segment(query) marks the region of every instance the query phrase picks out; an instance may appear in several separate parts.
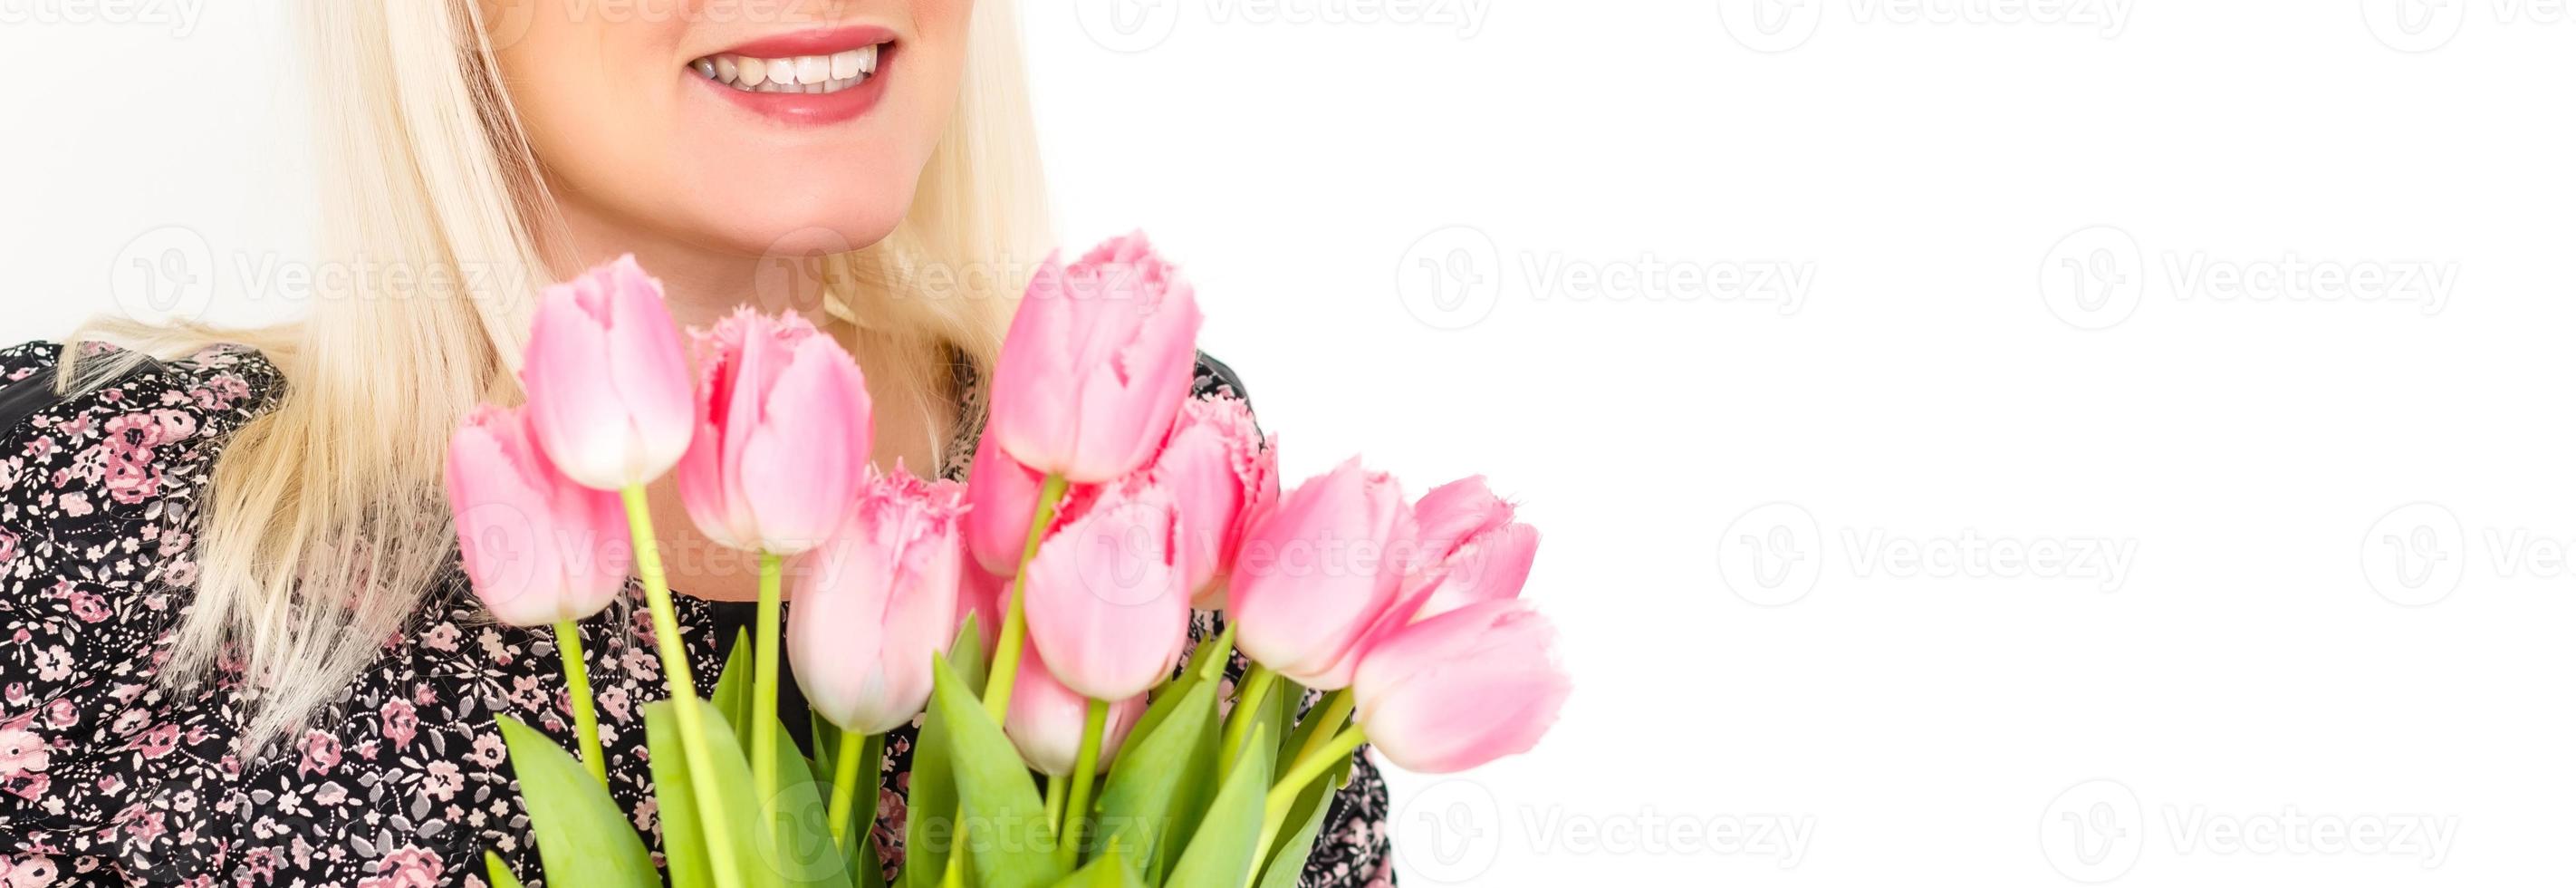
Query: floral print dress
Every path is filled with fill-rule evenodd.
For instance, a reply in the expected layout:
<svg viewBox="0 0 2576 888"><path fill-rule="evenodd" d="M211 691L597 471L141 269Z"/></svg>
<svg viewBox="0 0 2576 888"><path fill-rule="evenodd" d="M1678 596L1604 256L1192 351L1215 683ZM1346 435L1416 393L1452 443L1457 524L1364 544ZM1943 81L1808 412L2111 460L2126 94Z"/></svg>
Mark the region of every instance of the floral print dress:
<svg viewBox="0 0 2576 888"><path fill-rule="evenodd" d="M222 345L178 361L148 363L109 384L62 400L48 394L60 346L41 342L0 349L0 887L112 884L432 886L484 884L483 850L493 851L531 886L543 875L494 716L510 715L571 745L570 717L551 632L497 625L481 614L460 570L451 569L412 619L323 714L255 751L242 743L250 696L243 661L228 652L201 683L177 688L160 673L190 599L196 526L210 472L227 436L285 395L278 371L253 351ZM612 608L582 625L612 794L658 847L640 706L664 695L645 607ZM1311 887L1390 884L1384 784L1364 754L1325 823L1302 883ZM705 694L751 605L679 597L677 617ZM890 735L874 838L888 873L900 862L912 731ZM1195 387L1201 396L1241 392L1229 370L1206 360ZM943 468L962 478L971 433ZM1215 615L1199 613L1193 633L1213 635ZM976 397L972 379L961 379L961 397Z"/></svg>

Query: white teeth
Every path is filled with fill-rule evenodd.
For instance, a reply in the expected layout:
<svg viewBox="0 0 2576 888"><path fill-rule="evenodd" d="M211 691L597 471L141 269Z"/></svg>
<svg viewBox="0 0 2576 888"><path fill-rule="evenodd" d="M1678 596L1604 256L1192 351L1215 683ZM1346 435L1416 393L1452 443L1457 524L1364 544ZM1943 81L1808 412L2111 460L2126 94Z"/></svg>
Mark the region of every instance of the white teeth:
<svg viewBox="0 0 2576 888"><path fill-rule="evenodd" d="M876 45L829 55L765 59L734 55L716 55L693 60L689 67L701 77L744 91L771 93L824 94L838 92L864 83L875 74L879 55Z"/></svg>

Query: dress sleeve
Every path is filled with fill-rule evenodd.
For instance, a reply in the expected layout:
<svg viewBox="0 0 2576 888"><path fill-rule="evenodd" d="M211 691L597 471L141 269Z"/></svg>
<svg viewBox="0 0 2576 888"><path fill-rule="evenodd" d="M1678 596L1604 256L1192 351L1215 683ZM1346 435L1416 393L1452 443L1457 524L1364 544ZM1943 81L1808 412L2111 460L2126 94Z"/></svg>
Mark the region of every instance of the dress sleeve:
<svg viewBox="0 0 2576 888"><path fill-rule="evenodd" d="M1328 809L1300 880L1300 888L1372 888L1394 884L1387 827L1388 790L1365 745L1354 753L1355 759L1347 781ZM1228 365L1201 354L1194 380L1193 395L1201 398L1232 397L1249 400L1241 379ZM1224 623L1221 611L1197 611L1192 620L1193 648L1222 634ZM1229 681L1239 681L1250 666L1248 660L1237 650L1225 667ZM1319 702L1321 695L1310 690L1300 704L1300 717Z"/></svg>
<svg viewBox="0 0 2576 888"><path fill-rule="evenodd" d="M204 481L223 436L254 414L270 383L255 355L221 346L184 361L142 361L106 384L62 397L51 391L60 348L40 343L0 350L0 401L13 403L12 421L0 426L0 838L0 854L20 864L56 854L49 867L80 860L148 877L140 868L173 865L197 850L184 847L184 813L206 807L167 777L182 761L223 756L226 725L177 723L172 704L180 693L161 682L171 630L185 611L195 576L193 533Z"/></svg>

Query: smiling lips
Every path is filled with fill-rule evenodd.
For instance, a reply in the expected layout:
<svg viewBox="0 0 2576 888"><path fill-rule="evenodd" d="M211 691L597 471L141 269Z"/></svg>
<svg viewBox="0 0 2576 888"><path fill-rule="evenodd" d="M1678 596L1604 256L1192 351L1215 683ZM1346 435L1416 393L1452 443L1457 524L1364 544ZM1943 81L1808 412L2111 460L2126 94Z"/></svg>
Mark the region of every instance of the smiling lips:
<svg viewBox="0 0 2576 888"><path fill-rule="evenodd" d="M860 26L805 31L766 38L689 61L692 74L734 105L771 120L796 126L818 126L842 122L866 114L884 94L883 76L896 50L895 33L883 27Z"/></svg>
<svg viewBox="0 0 2576 888"><path fill-rule="evenodd" d="M692 63L692 68L702 76L716 83L746 92L777 93L830 94L854 88L873 76L879 61L878 45L870 45L833 54L766 59L734 54L722 54L699 58Z"/></svg>

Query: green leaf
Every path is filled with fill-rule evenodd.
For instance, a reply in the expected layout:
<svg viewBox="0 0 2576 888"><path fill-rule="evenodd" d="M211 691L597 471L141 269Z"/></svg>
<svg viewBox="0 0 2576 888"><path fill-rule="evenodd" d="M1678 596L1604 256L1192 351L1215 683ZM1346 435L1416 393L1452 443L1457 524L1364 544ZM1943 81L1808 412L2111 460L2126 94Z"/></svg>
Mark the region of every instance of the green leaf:
<svg viewBox="0 0 2576 888"><path fill-rule="evenodd" d="M1118 843L1113 840L1102 853L1088 864L1055 884L1055 888L1148 888L1134 874L1132 864L1122 859L1124 855Z"/></svg>
<svg viewBox="0 0 2576 888"><path fill-rule="evenodd" d="M1174 803L1180 798L1182 782L1193 775L1204 736L1220 731L1216 711L1216 682L1181 680L1190 686L1181 694L1166 694L1152 705L1145 718L1153 718L1155 707L1166 711L1156 728L1139 739L1132 737L1116 758L1099 800L1099 837L1133 851L1127 856L1140 876L1157 861L1158 849L1173 829ZM1207 775L1196 775L1204 783Z"/></svg>
<svg viewBox="0 0 2576 888"><path fill-rule="evenodd" d="M1141 715L1125 741L1128 746L1134 746L1149 738L1186 696L1198 686L1209 681L1195 669L1185 670L1181 677L1164 685L1155 691L1147 710Z"/></svg>
<svg viewBox="0 0 2576 888"><path fill-rule="evenodd" d="M1326 694L1316 709L1303 713L1295 730L1288 735L1285 743L1281 744L1277 768L1283 771L1294 764L1295 755L1312 741L1319 731L1329 737L1350 721L1346 714L1339 722L1328 725L1321 722L1322 703L1332 700L1332 694Z"/></svg>
<svg viewBox="0 0 2576 888"><path fill-rule="evenodd" d="M1211 702L1205 729L1200 731L1174 793L1147 879L1151 884L1165 884L1161 876L1174 866L1212 804L1219 788L1216 779L1222 744L1222 721ZM1221 688L1221 682L1210 680L1208 685Z"/></svg>
<svg viewBox="0 0 2576 888"><path fill-rule="evenodd" d="M541 733L505 715L497 718L536 837L547 884L566 886L657 886L660 878L643 843L605 787L570 755Z"/></svg>
<svg viewBox="0 0 2576 888"><path fill-rule="evenodd" d="M852 883L847 856L829 835L827 801L828 782L817 785L811 767L783 728L772 733L777 757L784 764L777 770L776 781L763 796L773 805L768 814L772 829L755 830L759 863L784 884L792 886L847 886Z"/></svg>
<svg viewBox="0 0 2576 888"><path fill-rule="evenodd" d="M747 630L739 630L721 670L711 698L716 708L721 711L723 722L736 737L749 736L753 709L751 692L755 670L752 665L753 647Z"/></svg>
<svg viewBox="0 0 2576 888"><path fill-rule="evenodd" d="M1266 750L1272 757L1274 773L1285 769L1290 763L1284 759L1294 753L1285 746L1294 733L1293 728L1306 695L1306 688L1282 675L1274 684L1259 723L1273 728L1271 736L1279 740ZM1253 749L1263 749L1256 744Z"/></svg>
<svg viewBox="0 0 2576 888"><path fill-rule="evenodd" d="M521 884L509 870L504 862L494 853L487 850L485 857L487 876L487 880L492 888L522 888Z"/></svg>
<svg viewBox="0 0 2576 888"><path fill-rule="evenodd" d="M1032 888L1049 885L1066 873L1054 854L1054 840L1044 804L1015 747L946 661L934 661L935 683L931 706L946 723L949 765L955 775L961 822L965 827L959 838L978 883L986 888Z"/></svg>
<svg viewBox="0 0 2576 888"><path fill-rule="evenodd" d="M708 843L690 768L683 746L675 701L661 700L643 706L658 814L661 819L665 860L674 888L699 888L716 884L707 854ZM707 700L691 700L702 712L702 727L708 732L710 765L716 770L725 822L721 827L727 834L736 859L734 869L747 877L764 868L755 867L759 822L749 767L719 709ZM745 880L748 885L768 884L766 876Z"/></svg>
<svg viewBox="0 0 2576 888"><path fill-rule="evenodd" d="M1174 886L1215 886L1240 884L1250 872L1257 854L1265 799L1271 776L1268 756L1247 756L1230 774L1165 883ZM1257 750L1272 740L1267 727L1257 725L1248 740Z"/></svg>
<svg viewBox="0 0 2576 888"><path fill-rule="evenodd" d="M956 836L952 835L957 805L954 774L948 765L947 729L936 707L930 707L914 743L907 804L903 885L907 888L940 888ZM945 660L967 684L970 696L983 685L987 668L977 615L970 615L963 623Z"/></svg>
<svg viewBox="0 0 2576 888"><path fill-rule="evenodd" d="M979 626L980 615L969 614L961 623L959 631L952 644L946 659L966 683L966 687L973 690L980 699L981 689L988 683L991 652L986 650Z"/></svg>
<svg viewBox="0 0 2576 888"><path fill-rule="evenodd" d="M1329 811L1331 799L1348 778L1352 765L1348 757L1302 791L1285 822L1298 825L1297 830L1283 839L1276 848L1266 851L1271 855L1257 888L1297 888L1322 823Z"/></svg>

